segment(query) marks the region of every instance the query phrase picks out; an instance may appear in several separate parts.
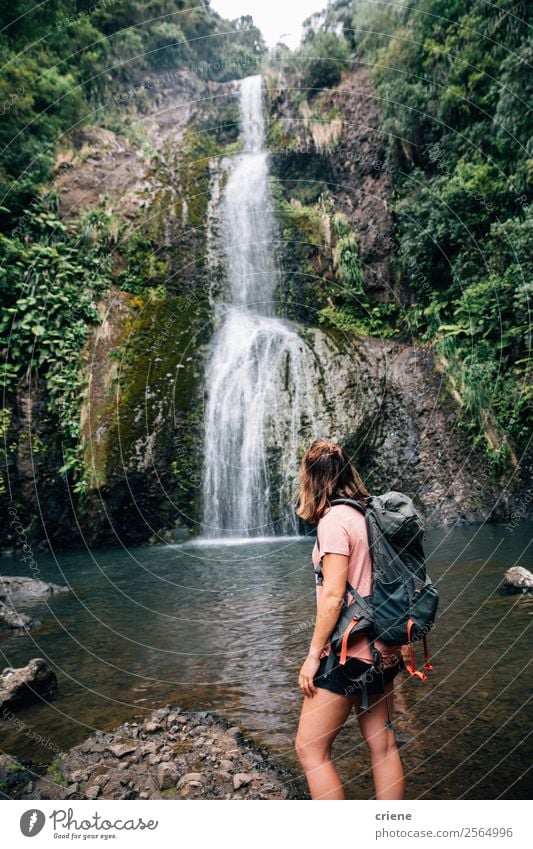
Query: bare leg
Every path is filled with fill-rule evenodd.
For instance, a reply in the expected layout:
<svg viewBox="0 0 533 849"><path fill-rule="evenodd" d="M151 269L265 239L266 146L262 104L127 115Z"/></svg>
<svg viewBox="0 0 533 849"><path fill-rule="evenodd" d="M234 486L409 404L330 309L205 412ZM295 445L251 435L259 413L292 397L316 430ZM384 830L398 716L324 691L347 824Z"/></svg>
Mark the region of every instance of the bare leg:
<svg viewBox="0 0 533 849"><path fill-rule="evenodd" d="M304 700L295 745L298 757L305 772L312 799L329 799L342 800L346 798L343 786L336 769L331 760L331 747L336 737L343 726L354 704L353 697L340 695L319 687L317 693L311 698L305 696Z"/></svg>
<svg viewBox="0 0 533 849"><path fill-rule="evenodd" d="M404 798L404 773L393 730L386 727L387 713L386 698L389 704L389 712L392 719L394 679L385 684L385 694L370 694L368 699L371 712L361 710L359 700L355 707L362 736L366 743L370 752L375 788L375 795L377 800L400 800Z"/></svg>

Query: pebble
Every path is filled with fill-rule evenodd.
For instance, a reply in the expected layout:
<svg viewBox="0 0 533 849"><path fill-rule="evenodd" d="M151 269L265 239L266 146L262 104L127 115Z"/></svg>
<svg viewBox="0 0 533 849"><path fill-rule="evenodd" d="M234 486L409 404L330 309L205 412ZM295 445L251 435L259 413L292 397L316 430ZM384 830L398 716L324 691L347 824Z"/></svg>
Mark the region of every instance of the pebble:
<svg viewBox="0 0 533 849"><path fill-rule="evenodd" d="M244 786L248 785L253 779L253 776L245 773L238 773L233 776L233 786L235 790L237 790Z"/></svg>
<svg viewBox="0 0 533 849"><path fill-rule="evenodd" d="M164 789L175 784L178 777L178 771L174 765L167 763L161 763L157 770L157 779L159 788Z"/></svg>
<svg viewBox="0 0 533 849"><path fill-rule="evenodd" d="M85 796L90 799L94 799L98 797L100 793L100 789L99 785L95 784L88 787L85 791Z"/></svg>
<svg viewBox="0 0 533 849"><path fill-rule="evenodd" d="M118 744L114 745L109 745L106 747L116 758L121 758L136 751L138 747L137 744L132 745L128 744Z"/></svg>
<svg viewBox="0 0 533 849"><path fill-rule="evenodd" d="M205 782L204 776L200 773L188 773L180 778L178 785L178 789L184 785L184 784L192 782L201 783Z"/></svg>

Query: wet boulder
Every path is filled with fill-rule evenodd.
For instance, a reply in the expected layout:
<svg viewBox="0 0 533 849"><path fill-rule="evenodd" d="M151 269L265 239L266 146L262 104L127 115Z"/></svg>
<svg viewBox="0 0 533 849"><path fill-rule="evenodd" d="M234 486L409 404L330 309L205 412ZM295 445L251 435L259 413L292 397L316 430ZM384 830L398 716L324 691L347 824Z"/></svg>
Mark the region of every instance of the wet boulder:
<svg viewBox="0 0 533 849"><path fill-rule="evenodd" d="M0 708L18 709L31 702L42 698L46 699L51 696L57 687L57 679L54 672L42 658L34 658L24 667L18 668L6 667L0 674Z"/></svg>
<svg viewBox="0 0 533 849"><path fill-rule="evenodd" d="M533 575L530 571L523 567L515 566L508 569L505 573L502 589L505 593L510 594L523 593L533 594Z"/></svg>
<svg viewBox="0 0 533 849"><path fill-rule="evenodd" d="M39 625L40 621L33 618L27 613L19 612L12 607L6 605L0 601L0 631L10 632L23 631L27 631Z"/></svg>
<svg viewBox="0 0 533 849"><path fill-rule="evenodd" d="M53 594L70 591L70 587L63 586L23 576L0 576L0 601L7 605L11 605L15 602L22 600L27 601L33 599L37 600L44 599Z"/></svg>

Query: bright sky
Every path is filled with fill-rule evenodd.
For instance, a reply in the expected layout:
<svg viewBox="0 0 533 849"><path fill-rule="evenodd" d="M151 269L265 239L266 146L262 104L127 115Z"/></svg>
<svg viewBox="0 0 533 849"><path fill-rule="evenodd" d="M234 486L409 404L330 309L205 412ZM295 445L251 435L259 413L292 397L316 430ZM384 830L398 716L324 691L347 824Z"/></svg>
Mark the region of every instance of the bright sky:
<svg viewBox="0 0 533 849"><path fill-rule="evenodd" d="M282 41L292 49L298 47L301 36L301 22L310 15L325 8L328 0L211 0L210 7L224 17L231 20L246 14L252 15L255 24L261 31L269 47L273 47L278 41Z"/></svg>

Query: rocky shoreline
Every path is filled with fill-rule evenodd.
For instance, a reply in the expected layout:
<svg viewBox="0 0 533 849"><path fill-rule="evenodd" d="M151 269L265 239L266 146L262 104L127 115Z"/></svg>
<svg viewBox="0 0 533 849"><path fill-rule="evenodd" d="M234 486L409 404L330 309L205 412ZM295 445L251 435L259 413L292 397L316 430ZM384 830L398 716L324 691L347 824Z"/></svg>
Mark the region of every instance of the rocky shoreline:
<svg viewBox="0 0 533 849"><path fill-rule="evenodd" d="M257 746L243 736L240 729L216 714L203 711L192 711L168 704L145 717L126 722L109 732L97 731L84 741L50 764L46 772L27 781L16 784L17 763L4 756L0 765L0 782L7 797L13 799L42 799L65 800L98 799L239 799L272 800L309 798L302 779L294 775L266 749ZM19 764L21 780L28 770ZM6 780L9 774L11 787Z"/></svg>

